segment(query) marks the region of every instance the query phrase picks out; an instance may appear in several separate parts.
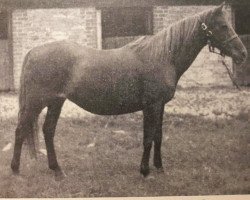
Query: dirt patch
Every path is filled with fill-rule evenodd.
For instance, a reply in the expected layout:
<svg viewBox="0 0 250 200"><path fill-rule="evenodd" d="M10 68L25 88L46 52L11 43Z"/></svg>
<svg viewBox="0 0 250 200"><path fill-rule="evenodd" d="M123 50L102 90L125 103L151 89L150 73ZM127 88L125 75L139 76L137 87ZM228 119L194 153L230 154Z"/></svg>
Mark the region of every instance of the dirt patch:
<svg viewBox="0 0 250 200"><path fill-rule="evenodd" d="M188 114L196 116L199 116L211 119L222 118L230 118L237 115L242 111L247 112L250 110L250 88L245 88L241 91L231 88L226 87L220 88L201 88L193 87L195 88L177 89L174 99L167 104L166 105L166 112L172 114ZM13 94L5 94L3 93L0 97L0 118L4 119L13 118L17 117L18 109L18 99L17 95ZM67 100L64 105L62 110L61 117L66 117L81 118L87 116L93 116L92 114L80 108L71 102ZM45 113L46 109L42 112Z"/></svg>

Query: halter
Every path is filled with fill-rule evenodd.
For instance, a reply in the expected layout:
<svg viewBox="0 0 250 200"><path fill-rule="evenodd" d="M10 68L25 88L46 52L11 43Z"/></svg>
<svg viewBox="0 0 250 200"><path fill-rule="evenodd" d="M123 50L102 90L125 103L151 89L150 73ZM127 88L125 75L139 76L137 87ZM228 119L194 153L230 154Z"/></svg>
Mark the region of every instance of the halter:
<svg viewBox="0 0 250 200"><path fill-rule="evenodd" d="M208 29L208 26L203 22L202 21L201 26L202 30L204 31L206 36L207 42L209 49L210 52L221 55L223 57L225 57L225 53L224 55L223 50L219 50L221 51L219 53L215 51L215 47L212 44L211 39L213 35L212 31ZM236 87L239 90L241 90L239 86L235 80L234 79L232 73L226 63L222 59L222 63L225 67L232 82ZM228 43L237 38L238 38L238 36L236 33L229 38L222 42L221 46L224 48Z"/></svg>
<svg viewBox="0 0 250 200"><path fill-rule="evenodd" d="M223 50L220 50L220 53L219 53L215 51L215 47L213 46L211 41L213 34L214 33L210 30L209 30L207 25L203 22L201 23L201 27L204 32L206 36L207 42L209 49L209 51L213 53L218 54L224 57L226 55L223 52ZM233 40L239 37L237 36L239 35L235 34L233 35L229 38L222 42L221 41L221 45L224 49L226 45Z"/></svg>

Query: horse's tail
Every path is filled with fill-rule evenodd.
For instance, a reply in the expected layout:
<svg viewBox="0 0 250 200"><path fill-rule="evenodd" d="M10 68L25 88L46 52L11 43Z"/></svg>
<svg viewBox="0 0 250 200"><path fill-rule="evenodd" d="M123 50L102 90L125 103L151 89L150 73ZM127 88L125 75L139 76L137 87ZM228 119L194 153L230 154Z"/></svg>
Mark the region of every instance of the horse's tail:
<svg viewBox="0 0 250 200"><path fill-rule="evenodd" d="M24 59L20 80L19 99L19 104L18 123L22 122L20 121L22 120L26 120L21 117L26 115L24 114L27 110L27 104L28 106L27 97L27 91L26 86L27 88L26 77L26 68L29 64L30 60L30 52L28 52ZM28 144L30 155L32 158L36 158L36 151L37 153L36 146L36 142L34 141L38 141L37 126L38 128L37 124L38 118L37 118L33 120L32 120L34 124L32 124L33 130L29 131L26 138Z"/></svg>

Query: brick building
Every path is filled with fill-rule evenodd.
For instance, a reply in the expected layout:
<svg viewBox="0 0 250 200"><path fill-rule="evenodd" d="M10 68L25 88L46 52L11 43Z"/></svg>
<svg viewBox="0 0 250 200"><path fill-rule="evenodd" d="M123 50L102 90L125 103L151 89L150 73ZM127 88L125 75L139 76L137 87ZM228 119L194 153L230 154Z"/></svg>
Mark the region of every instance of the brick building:
<svg viewBox="0 0 250 200"><path fill-rule="evenodd" d="M210 1L200 0L192 0L188 1L180 0L80 0L1 0L0 6L0 90L11 90L18 89L19 85L19 80L23 58L30 49L38 45L53 41L66 39L95 48L113 48L121 46L134 39L142 35L147 35L154 34L163 28L176 21L220 4L223 1L217 0ZM199 55L192 66L180 81L181 87L187 87L200 85L204 86L227 85L232 85L225 70L219 61L219 56L209 53L205 48ZM249 20L241 20L245 17L249 17L250 9L250 3L246 1L227 0L228 5L227 9L229 13L228 17L243 39L245 44L250 48L250 29L245 27L250 27ZM250 72L234 68L232 62L228 58L228 62L234 70L234 74L238 79L241 84L250 84Z"/></svg>

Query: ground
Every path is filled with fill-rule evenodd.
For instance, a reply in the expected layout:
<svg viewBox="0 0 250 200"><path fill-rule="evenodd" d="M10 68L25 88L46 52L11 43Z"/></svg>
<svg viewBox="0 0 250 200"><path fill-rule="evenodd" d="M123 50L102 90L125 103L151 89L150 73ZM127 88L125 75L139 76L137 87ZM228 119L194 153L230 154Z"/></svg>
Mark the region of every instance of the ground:
<svg viewBox="0 0 250 200"><path fill-rule="evenodd" d="M16 94L0 94L0 138L0 198L11 197L72 197L139 196L200 195L233 194L250 194L250 133L250 89L244 88L242 92L228 87L216 88L178 88L175 98L166 105L163 127L163 144L162 149L164 169L165 173L157 173L150 161L151 175L146 179L139 175L139 166L142 153L142 116L141 112L113 117L108 117L93 115L82 110L70 102L65 103L57 128L55 142L59 163L67 176L61 181L55 181L52 171L48 169L42 133L39 134L40 143L38 160L31 160L26 146L24 146L21 164L21 173L17 176L12 174L9 166L13 151L14 131L16 127L18 107ZM40 126L44 119L44 113L40 119Z"/></svg>

